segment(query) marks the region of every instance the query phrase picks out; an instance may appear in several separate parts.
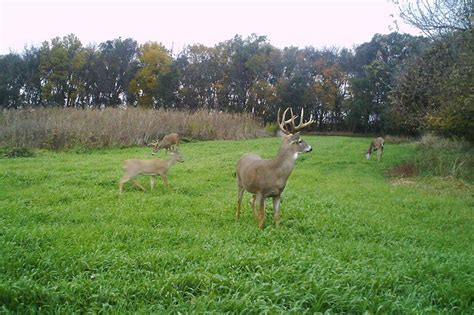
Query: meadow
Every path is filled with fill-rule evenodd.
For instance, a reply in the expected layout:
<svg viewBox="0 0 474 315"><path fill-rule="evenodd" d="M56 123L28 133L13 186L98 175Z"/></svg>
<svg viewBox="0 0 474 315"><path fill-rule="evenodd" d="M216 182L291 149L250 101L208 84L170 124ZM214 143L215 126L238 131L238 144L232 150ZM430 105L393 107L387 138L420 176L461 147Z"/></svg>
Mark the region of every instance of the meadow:
<svg viewBox="0 0 474 315"><path fill-rule="evenodd" d="M156 189L150 192L148 177L139 180L148 190L143 192L128 183L123 194L118 193L118 179L122 176L121 162L129 158L151 158L149 147L137 147L53 152L39 149L33 157L0 159L0 313L149 312L312 313L318 312L341 313L474 313L474 190L471 183L451 178L431 177L400 178L389 176L391 168L413 157L416 147L411 143L387 144L382 162L364 160L363 151L368 145L370 138L306 136L305 140L313 146L313 152L301 155L282 195L282 219L279 227L274 227L270 199L266 205L267 214L264 231L260 231L250 209L250 195L245 195L241 220L235 221L236 191L235 164L241 154L253 151L268 159L276 154L280 141L277 137L248 140L207 141L183 143L180 150L186 162L175 165L169 172L170 187L165 187L159 179Z"/></svg>

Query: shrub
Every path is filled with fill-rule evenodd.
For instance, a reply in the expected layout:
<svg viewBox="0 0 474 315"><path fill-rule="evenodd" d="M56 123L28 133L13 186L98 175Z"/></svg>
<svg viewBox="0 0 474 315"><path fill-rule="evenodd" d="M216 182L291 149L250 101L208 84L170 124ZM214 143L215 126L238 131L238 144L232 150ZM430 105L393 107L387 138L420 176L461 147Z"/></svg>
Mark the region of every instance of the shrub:
<svg viewBox="0 0 474 315"><path fill-rule="evenodd" d="M474 151L473 145L465 141L443 138L432 134L428 134L422 137L418 145L415 163L417 167L422 173L432 175L445 177L450 176L466 179L470 181L474 179L473 169L474 163L473 157Z"/></svg>

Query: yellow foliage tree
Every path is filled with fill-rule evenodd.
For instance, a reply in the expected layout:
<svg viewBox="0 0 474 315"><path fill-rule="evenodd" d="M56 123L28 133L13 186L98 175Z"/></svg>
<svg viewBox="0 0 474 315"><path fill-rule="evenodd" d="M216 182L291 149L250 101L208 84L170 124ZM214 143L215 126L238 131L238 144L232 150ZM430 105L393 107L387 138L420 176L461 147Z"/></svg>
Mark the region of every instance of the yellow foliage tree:
<svg viewBox="0 0 474 315"><path fill-rule="evenodd" d="M135 76L130 82L129 87L129 92L135 95L139 106L149 108L154 107L156 100L156 92L162 82L164 76L171 72L172 58L164 46L155 42L148 42L140 47L138 58L140 63L140 67Z"/></svg>

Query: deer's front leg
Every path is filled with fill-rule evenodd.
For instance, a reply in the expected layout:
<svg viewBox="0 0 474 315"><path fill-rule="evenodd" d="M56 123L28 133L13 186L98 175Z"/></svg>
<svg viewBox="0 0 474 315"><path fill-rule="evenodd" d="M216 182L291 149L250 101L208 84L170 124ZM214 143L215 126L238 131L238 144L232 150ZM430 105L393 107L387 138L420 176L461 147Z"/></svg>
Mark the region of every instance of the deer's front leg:
<svg viewBox="0 0 474 315"><path fill-rule="evenodd" d="M236 219L239 220L240 217L241 207L242 198L244 193L244 188L239 186L238 189L237 207L236 215Z"/></svg>
<svg viewBox="0 0 474 315"><path fill-rule="evenodd" d="M280 222L280 196L274 196L273 199L274 217L275 225L278 226Z"/></svg>
<svg viewBox="0 0 474 315"><path fill-rule="evenodd" d="M265 218L265 213L264 204L265 198L261 195L259 195L258 198L260 207L259 212L258 218L259 222L259 229L263 229Z"/></svg>

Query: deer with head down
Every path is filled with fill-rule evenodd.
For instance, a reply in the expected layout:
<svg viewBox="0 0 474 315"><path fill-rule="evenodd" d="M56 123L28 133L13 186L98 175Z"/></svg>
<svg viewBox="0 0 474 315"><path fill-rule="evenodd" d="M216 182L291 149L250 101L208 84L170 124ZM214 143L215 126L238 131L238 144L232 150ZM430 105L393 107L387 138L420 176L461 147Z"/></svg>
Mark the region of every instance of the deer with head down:
<svg viewBox="0 0 474 315"><path fill-rule="evenodd" d="M239 160L236 166L236 170L238 191L236 219L240 219L241 205L244 190L252 194L252 206L254 215L258 220L259 229L263 229L265 217L264 204L265 199L269 197L273 197L274 221L278 227L280 220L280 196L295 165L295 161L300 153L312 152L312 147L300 138L300 130L314 123L311 116L307 122L303 122L303 108L302 110L299 124L295 127L295 120L297 116L293 115L293 111L289 107L283 113L281 121L280 120L280 110L278 110L277 121L280 129L283 133L283 139L277 155L272 159L266 160L257 155L252 153L243 155ZM286 115L289 109L291 112L291 117L286 121ZM257 215L255 206L258 201L259 211Z"/></svg>
<svg viewBox="0 0 474 315"><path fill-rule="evenodd" d="M150 185L152 190L155 186L156 182L156 176L160 176L167 187L168 185L167 172L171 166L172 166L177 162L183 162L183 158L179 152L175 150L171 150L171 158L168 160L150 159L152 160L131 159L124 161L123 166L124 174L119 182L119 190L121 194L123 191L123 187L125 183L131 180L133 184L144 191L146 189L138 183L135 179L136 177L141 175L150 176Z"/></svg>
<svg viewBox="0 0 474 315"><path fill-rule="evenodd" d="M367 160L369 160L371 157L373 151L377 151L377 158L380 163L383 154L384 146L384 140L382 137L378 137L374 139L373 139L367 151L365 152Z"/></svg>
<svg viewBox="0 0 474 315"><path fill-rule="evenodd" d="M155 141L150 144L152 148L152 153L153 155L157 153L160 149L165 149L167 153L170 149L171 150L175 149L175 145L179 147L180 136L176 133L170 133L172 134L165 135L161 141Z"/></svg>

